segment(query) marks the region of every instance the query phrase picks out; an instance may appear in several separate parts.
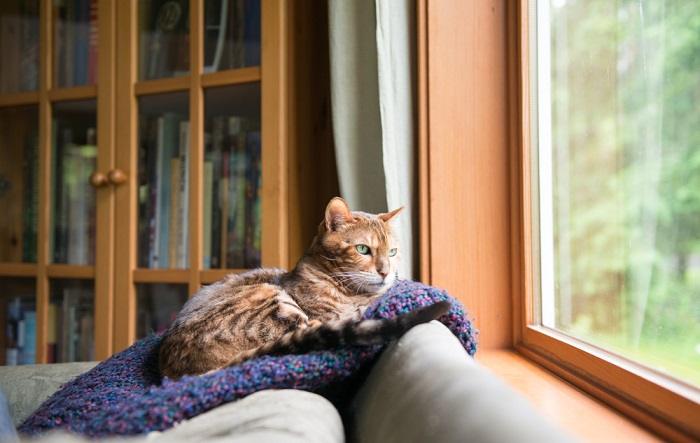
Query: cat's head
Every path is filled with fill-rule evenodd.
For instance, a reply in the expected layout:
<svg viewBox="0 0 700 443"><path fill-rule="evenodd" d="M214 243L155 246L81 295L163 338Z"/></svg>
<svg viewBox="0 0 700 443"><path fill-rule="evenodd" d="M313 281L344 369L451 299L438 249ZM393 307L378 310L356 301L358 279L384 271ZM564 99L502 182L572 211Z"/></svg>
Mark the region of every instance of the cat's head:
<svg viewBox="0 0 700 443"><path fill-rule="evenodd" d="M372 214L351 210L343 199L335 197L327 204L324 221L320 224L315 251L317 258L322 261L332 277L346 288L357 294L375 295L385 292L396 280L400 252L398 243L392 232L389 221L402 211L403 207L387 213Z"/></svg>

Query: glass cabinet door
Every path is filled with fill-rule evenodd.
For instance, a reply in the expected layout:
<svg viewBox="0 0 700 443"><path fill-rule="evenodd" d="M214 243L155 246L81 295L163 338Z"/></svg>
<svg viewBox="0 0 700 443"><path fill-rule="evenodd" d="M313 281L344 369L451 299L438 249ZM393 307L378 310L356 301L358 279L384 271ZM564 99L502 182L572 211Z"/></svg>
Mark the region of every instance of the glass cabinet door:
<svg viewBox="0 0 700 443"><path fill-rule="evenodd" d="M0 94L38 90L39 68L39 40L40 36L39 19L39 0L3 0L0 4L0 53L2 62L0 64Z"/></svg>
<svg viewBox="0 0 700 443"><path fill-rule="evenodd" d="M54 29L53 49L54 75L54 85L61 88L95 84L97 79L98 53L98 0L54 0L53 5Z"/></svg>
<svg viewBox="0 0 700 443"><path fill-rule="evenodd" d="M0 208L4 208L0 212L0 262L27 263L36 263L37 254L38 155L38 110L36 105L0 108Z"/></svg>
<svg viewBox="0 0 700 443"><path fill-rule="evenodd" d="M83 265L92 265L95 261L95 235L96 231L95 190L90 183L90 176L96 170L97 148L96 105L95 100L60 102L54 104L53 130L52 207L51 223L52 243L52 263Z"/></svg>
<svg viewBox="0 0 700 443"><path fill-rule="evenodd" d="M169 77L188 75L190 70L189 63L190 52L189 7L189 0L140 0L138 5L139 27L139 80L148 80Z"/></svg>

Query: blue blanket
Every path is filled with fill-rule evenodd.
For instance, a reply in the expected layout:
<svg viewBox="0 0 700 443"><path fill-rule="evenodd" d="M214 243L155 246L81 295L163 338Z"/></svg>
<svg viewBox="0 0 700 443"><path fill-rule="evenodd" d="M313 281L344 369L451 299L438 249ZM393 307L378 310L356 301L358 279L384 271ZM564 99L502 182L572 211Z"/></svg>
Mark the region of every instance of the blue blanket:
<svg viewBox="0 0 700 443"><path fill-rule="evenodd" d="M225 403L237 400L260 390L292 388L317 392L327 396L340 408L338 403L347 399L356 383L351 382L368 369L382 350L383 346L349 347L300 355L264 356L204 376L187 376L176 381L161 377L158 372L157 359L160 336L154 335L139 341L127 349L113 356L65 385L40 406L19 428L21 434L32 435L59 428L93 437L137 434L168 429L179 422L198 415ZM410 281L399 281L365 312L365 318L390 318L442 300L449 300L452 304L451 310L439 320L453 332L471 356L476 352L476 332L459 302L440 290Z"/></svg>

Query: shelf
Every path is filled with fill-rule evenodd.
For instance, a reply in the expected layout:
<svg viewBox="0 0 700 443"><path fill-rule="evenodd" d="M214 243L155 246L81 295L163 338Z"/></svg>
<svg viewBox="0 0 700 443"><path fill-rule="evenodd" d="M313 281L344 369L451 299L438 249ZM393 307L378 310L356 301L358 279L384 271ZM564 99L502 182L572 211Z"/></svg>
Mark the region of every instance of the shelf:
<svg viewBox="0 0 700 443"><path fill-rule="evenodd" d="M207 270L200 270L200 281L204 284L210 284L218 281L222 279L226 276L230 274L237 274L245 272L251 269L211 269Z"/></svg>
<svg viewBox="0 0 700 443"><path fill-rule="evenodd" d="M0 264L0 276L7 277L35 277L37 274L37 265L28 263L10 263L4 262Z"/></svg>
<svg viewBox="0 0 700 443"><path fill-rule="evenodd" d="M26 92L10 93L0 94L0 107L18 106L32 104L36 104L39 102L40 94L36 90L31 92Z"/></svg>
<svg viewBox="0 0 700 443"><path fill-rule="evenodd" d="M48 93L49 100L53 102L60 101L69 101L78 100L93 99L97 97L97 86L92 85L85 86L51 89Z"/></svg>
<svg viewBox="0 0 700 443"><path fill-rule="evenodd" d="M188 283L189 279L190 271L186 269L151 269L139 268L134 270L133 271L133 278L135 283Z"/></svg>
<svg viewBox="0 0 700 443"><path fill-rule="evenodd" d="M74 279L93 279L95 276L95 266L79 265L57 264L49 264L46 269L48 277L65 279L69 278Z"/></svg>
<svg viewBox="0 0 700 443"><path fill-rule="evenodd" d="M203 87L207 87L228 86L238 84L254 82L261 80L261 71L260 67L246 67L248 68L243 68L204 74L201 77L201 82Z"/></svg>
<svg viewBox="0 0 700 443"><path fill-rule="evenodd" d="M137 82L134 86L134 91L137 96L165 93L169 92L184 91L188 89L190 85L190 77L189 76L176 77L142 81Z"/></svg>

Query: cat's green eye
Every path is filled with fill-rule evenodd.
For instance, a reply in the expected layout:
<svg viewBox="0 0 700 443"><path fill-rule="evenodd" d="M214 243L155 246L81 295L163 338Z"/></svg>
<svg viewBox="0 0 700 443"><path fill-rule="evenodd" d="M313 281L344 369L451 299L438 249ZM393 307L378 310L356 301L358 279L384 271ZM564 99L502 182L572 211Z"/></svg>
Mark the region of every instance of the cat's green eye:
<svg viewBox="0 0 700 443"><path fill-rule="evenodd" d="M391 248L388 253L389 256L392 257L396 255L397 253L397 248Z"/></svg>
<svg viewBox="0 0 700 443"><path fill-rule="evenodd" d="M362 244L358 244L357 246L356 244L356 249L360 254L365 255L369 255L370 253L370 248L366 245Z"/></svg>

